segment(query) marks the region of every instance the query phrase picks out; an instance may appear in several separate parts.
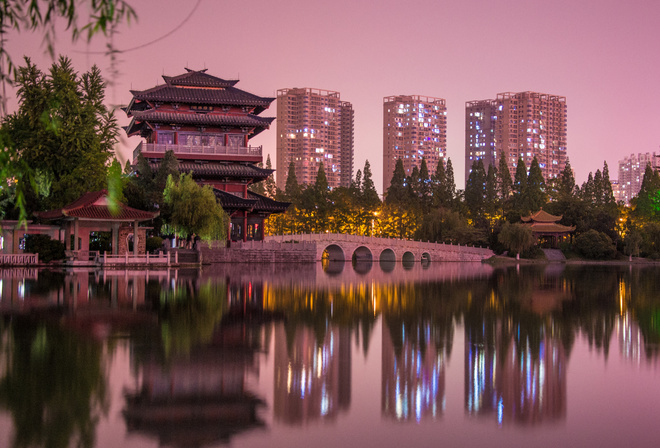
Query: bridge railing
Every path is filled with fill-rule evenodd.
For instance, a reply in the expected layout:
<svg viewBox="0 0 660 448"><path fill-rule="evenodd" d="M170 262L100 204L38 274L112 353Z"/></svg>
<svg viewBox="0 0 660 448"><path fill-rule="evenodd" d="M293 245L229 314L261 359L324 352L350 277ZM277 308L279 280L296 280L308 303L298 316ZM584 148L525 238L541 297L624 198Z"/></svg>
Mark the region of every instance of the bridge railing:
<svg viewBox="0 0 660 448"><path fill-rule="evenodd" d="M329 233L322 233L316 234L303 233L299 234L291 234L266 236L266 241L281 242L323 242L334 243L345 242L369 245L384 245L392 247L398 247L426 249L438 249L450 247L461 247L463 251L488 252L492 250L487 248L447 243L441 243L426 241L422 241L394 238L386 238L380 237L345 234Z"/></svg>

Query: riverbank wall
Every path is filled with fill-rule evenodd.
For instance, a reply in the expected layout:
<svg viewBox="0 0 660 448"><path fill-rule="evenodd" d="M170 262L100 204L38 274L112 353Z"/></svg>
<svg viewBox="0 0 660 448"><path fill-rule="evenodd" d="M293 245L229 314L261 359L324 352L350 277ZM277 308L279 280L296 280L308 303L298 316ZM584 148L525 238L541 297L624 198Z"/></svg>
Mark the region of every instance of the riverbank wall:
<svg viewBox="0 0 660 448"><path fill-rule="evenodd" d="M214 242L210 247L206 244L202 243L199 249L203 264L222 263L282 263L317 262L317 256L316 244L308 242L292 243L260 241L250 241L246 242L232 242L229 247L224 247L223 243Z"/></svg>

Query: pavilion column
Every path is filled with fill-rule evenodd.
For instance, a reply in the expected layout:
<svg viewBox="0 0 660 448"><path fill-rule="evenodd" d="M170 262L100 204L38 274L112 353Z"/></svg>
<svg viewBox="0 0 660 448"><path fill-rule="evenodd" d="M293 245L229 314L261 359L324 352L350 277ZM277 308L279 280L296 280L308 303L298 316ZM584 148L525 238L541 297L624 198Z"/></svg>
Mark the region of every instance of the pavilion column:
<svg viewBox="0 0 660 448"><path fill-rule="evenodd" d="M243 242L246 242L247 240L247 211L244 212L243 221L243 226L242 230Z"/></svg>
<svg viewBox="0 0 660 448"><path fill-rule="evenodd" d="M78 241L79 236L79 220L76 218L74 221L74 245L73 250L76 251L80 249Z"/></svg>
<svg viewBox="0 0 660 448"><path fill-rule="evenodd" d="M112 253L113 255L117 255L118 253L119 237L119 230L120 224L118 223L112 223L111 231L112 233Z"/></svg>
<svg viewBox="0 0 660 448"><path fill-rule="evenodd" d="M138 249L138 220L134 221L134 227L133 246L133 256L137 256L139 252Z"/></svg>

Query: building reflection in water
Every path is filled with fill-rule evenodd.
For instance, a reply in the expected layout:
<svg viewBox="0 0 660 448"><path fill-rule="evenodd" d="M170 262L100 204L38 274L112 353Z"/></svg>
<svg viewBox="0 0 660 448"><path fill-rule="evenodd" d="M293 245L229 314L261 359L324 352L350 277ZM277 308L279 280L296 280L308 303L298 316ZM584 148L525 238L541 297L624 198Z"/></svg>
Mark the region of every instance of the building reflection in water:
<svg viewBox="0 0 660 448"><path fill-rule="evenodd" d="M349 410L351 397L351 334L348 328L329 325L320 332L309 326L303 325L283 325L275 327L274 384L274 404L273 409L275 419L291 425L308 423L315 420L336 418L340 412Z"/></svg>
<svg viewBox="0 0 660 448"><path fill-rule="evenodd" d="M394 323L383 324L382 351L382 382L381 403L383 415L402 421L419 421L425 417L436 418L445 412L445 373L449 355L443 346L438 344L433 336L435 332L442 331L428 322L422 322L406 326L406 323Z"/></svg>
<svg viewBox="0 0 660 448"><path fill-rule="evenodd" d="M566 418L566 372L567 358L564 342L560 337L561 329L554 322L550 313L561 306L562 301L567 300L565 285L560 279L561 270L547 270L541 275L531 276L529 281L514 283L518 280L509 279L507 286L491 293L491 297L482 304L483 308L472 314L468 312L465 319L465 407L469 415L495 418L499 425L509 422L521 424L532 424L562 420ZM504 313L498 311L504 304L503 295L517 305Z"/></svg>

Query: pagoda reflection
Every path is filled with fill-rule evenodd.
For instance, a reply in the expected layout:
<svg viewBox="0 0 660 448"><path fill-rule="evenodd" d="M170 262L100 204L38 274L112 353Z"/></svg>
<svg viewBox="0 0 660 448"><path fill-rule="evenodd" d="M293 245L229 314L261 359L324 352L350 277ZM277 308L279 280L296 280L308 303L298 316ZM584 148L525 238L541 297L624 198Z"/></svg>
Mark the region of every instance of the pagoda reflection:
<svg viewBox="0 0 660 448"><path fill-rule="evenodd" d="M197 285L195 291L187 291L183 298L175 295L179 308L162 314L161 330L163 345L150 345L147 349L137 346L132 352L131 362L138 373L136 389L125 393L126 404L124 415L129 432L141 433L157 439L161 446L205 446L229 442L234 435L265 426L257 411L265 402L250 390L251 379L259 374L258 355L268 346L264 315L254 310L258 293L248 284L228 287L223 280L219 283ZM191 325L197 328L212 327L208 337L202 332L191 338L191 345L167 345L167 339L180 339L189 332ZM171 334L164 333L163 327L169 327ZM256 313L260 319L252 319ZM187 323L182 326L180 319Z"/></svg>

